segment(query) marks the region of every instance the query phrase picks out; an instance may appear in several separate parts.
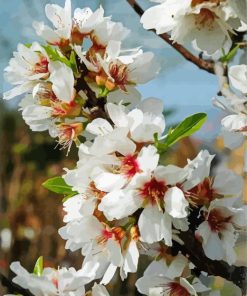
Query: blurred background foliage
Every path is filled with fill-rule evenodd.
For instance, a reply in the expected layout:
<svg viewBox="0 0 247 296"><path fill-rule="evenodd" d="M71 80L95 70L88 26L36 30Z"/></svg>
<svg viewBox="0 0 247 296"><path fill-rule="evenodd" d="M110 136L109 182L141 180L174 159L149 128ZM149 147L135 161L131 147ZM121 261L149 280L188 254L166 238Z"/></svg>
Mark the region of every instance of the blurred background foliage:
<svg viewBox="0 0 247 296"><path fill-rule="evenodd" d="M67 158L65 152L55 148L56 142L46 133L37 133L31 132L24 122L17 110L18 99L7 103L0 100L0 272L9 276L9 263L18 259L30 272L36 260L40 255L44 256L46 266L67 265L80 269L82 258L78 251L74 253L64 251L64 241L58 236L57 229L62 226L63 211L61 202L62 197L53 194L44 189L41 185L48 178L63 174L63 167L73 168L77 159L77 153L75 147ZM167 125L173 125L192 113L199 112L205 112L209 114L209 119L202 131L196 134L194 138L187 138L177 144L174 149L163 156L162 162L184 166L189 158L194 158L201 148L206 148L212 153L218 153L214 165L221 166L228 165L238 173L242 175L244 166L243 160L246 144L233 152L223 147L222 139L215 140L216 135L219 131L221 112L211 107L210 99L217 91L217 83L215 77L197 69L185 61L176 53L150 32L145 32L141 27L138 19L128 6L124 0L107 0L103 1L89 0L72 0L73 7L89 6L94 9L100 4L106 9L106 15L113 14L114 20L121 21L132 30L125 47L143 45L145 49L154 51L164 69L157 79L139 88L144 97L155 96L165 100ZM31 27L33 19L44 20L44 5L51 1L41 0L10 0L0 2L0 26L5 29L0 31L0 69L2 73L18 42L29 42L37 39ZM114 295L137 295L134 287L134 283L139 275L132 274L124 284L117 278L111 287ZM240 265L247 256L246 251L243 247L244 243L242 235L238 249ZM10 87L4 80L0 92L8 90ZM145 260L140 265L140 275L147 264ZM143 0L139 2L147 7L149 2ZM4 288L0 286L0 295L4 295ZM51 2L62 4L63 1L56 0ZM247 185L245 181L245 196L247 196ZM246 173L244 177L246 182Z"/></svg>

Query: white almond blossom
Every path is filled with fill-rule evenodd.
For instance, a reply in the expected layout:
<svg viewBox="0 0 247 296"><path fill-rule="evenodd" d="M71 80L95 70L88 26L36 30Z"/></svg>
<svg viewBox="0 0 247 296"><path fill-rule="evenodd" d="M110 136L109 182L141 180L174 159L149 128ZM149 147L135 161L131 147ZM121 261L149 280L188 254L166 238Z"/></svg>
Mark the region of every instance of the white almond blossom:
<svg viewBox="0 0 247 296"><path fill-rule="evenodd" d="M139 48L124 50L121 49L121 41L110 40L106 47L103 57L98 53L91 55L86 52L82 52L81 47L77 46L74 47L77 54L83 63L87 66L88 70L95 72L95 80L98 86L105 87L110 91L118 88L127 93L126 85L137 84L143 84L154 78L158 73L160 68L156 61L155 61L153 53L149 52L144 52Z"/></svg>
<svg viewBox="0 0 247 296"><path fill-rule="evenodd" d="M86 282L86 278L79 275L77 271L73 268L63 268L56 270L52 268L44 268L41 276L38 276L29 272L21 266L19 262L13 262L10 266L11 269L16 275L12 281L25 289L27 289L36 296L57 296L79 296L84 295L85 291L84 286Z"/></svg>
<svg viewBox="0 0 247 296"><path fill-rule="evenodd" d="M39 80L43 80L49 77L50 71L49 67L50 63L49 57L43 47L36 42L33 42L31 46L19 44L17 48L17 52L13 53L14 57L10 59L9 65L5 69L5 79L16 87L8 91L3 94L3 98L7 100L11 99L16 96L20 95L31 90L37 84Z"/></svg>
<svg viewBox="0 0 247 296"><path fill-rule="evenodd" d="M171 245L172 229L172 218L184 218L188 215L187 210L188 203L184 196L184 192L175 185L185 179L186 173L180 168L170 165L166 167L159 166L152 171L149 171L135 175L130 182L125 188L118 190L114 190L105 195L98 207L111 222L114 218L121 219L132 214L140 208L144 207L138 221L138 225L140 232L140 239L145 242L152 243L164 239L167 245ZM163 212L163 206L165 211Z"/></svg>
<svg viewBox="0 0 247 296"><path fill-rule="evenodd" d="M205 179L187 192L188 195L195 204L209 206L210 202L216 199L229 198L237 198L241 196L243 187L243 178L232 171L226 168L222 168L217 170L215 176L211 177L205 177Z"/></svg>
<svg viewBox="0 0 247 296"><path fill-rule="evenodd" d="M240 208L235 208L234 203L236 199L226 199L216 200L212 202L208 210L205 209L204 216L205 214L205 221L200 224L196 233L197 238L202 240L202 246L206 256L213 260L225 260L230 265L236 262L236 254L234 248L236 241L238 237L237 230L240 229L246 228L247 224L247 207L243 206Z"/></svg>
<svg viewBox="0 0 247 296"><path fill-rule="evenodd" d="M80 119L81 123L75 120L71 122L68 120L62 121L60 120L66 117L75 117L79 115L81 111L81 106L74 101L75 94L74 85L74 78L72 70L67 66L63 62L49 62L49 69L50 75L47 81L43 82L38 82L33 88L32 94L26 95L19 104L22 115L25 121L33 131L40 131L49 130L51 137L58 137L62 143L62 139L73 140L82 132L83 128L82 122L86 120L82 118Z"/></svg>
<svg viewBox="0 0 247 296"><path fill-rule="evenodd" d="M139 292L145 295L154 296L165 295L163 296L182 295L187 296L192 295L197 296L197 292L205 292L210 290L201 283L199 279L195 278L192 282L187 279L182 275L188 263L188 259L179 253L170 264L167 264L165 260L153 261L147 268L144 273L143 277L137 280L136 285Z"/></svg>
<svg viewBox="0 0 247 296"><path fill-rule="evenodd" d="M104 10L101 5L94 13L89 7L81 9L82 8L76 8L74 12L73 23L73 29L72 36L73 34L73 39L76 39L76 34L80 35L85 36L91 33L97 25L104 21Z"/></svg>
<svg viewBox="0 0 247 296"><path fill-rule="evenodd" d="M72 25L71 8L71 0L66 0L64 7L62 7L56 4L47 4L45 7L46 16L50 21L53 25L54 29L44 24L44 22L33 22L33 26L36 31L37 35L40 36L48 42L49 44L61 46L68 45L71 34Z"/></svg>
<svg viewBox="0 0 247 296"><path fill-rule="evenodd" d="M188 190L192 188L200 183L206 178L208 177L210 173L211 163L215 155L210 155L208 151L207 150L203 150L199 152L199 154L192 160L188 159L188 163L184 169L186 170L188 175L187 176L186 180L183 184L183 188L184 190Z"/></svg>
<svg viewBox="0 0 247 296"><path fill-rule="evenodd" d="M152 171L158 165L159 156L155 147L151 145L142 148L140 152L137 151L133 154L128 154L125 156L119 158L119 165L111 167L105 167L100 168L93 174L92 178L96 187L100 190L104 192L109 192L123 188L135 175L140 173L144 173L148 171Z"/></svg>
<svg viewBox="0 0 247 296"><path fill-rule="evenodd" d="M101 283L106 285L112 278L119 266L122 279L127 277L128 272L136 272L139 257L139 253L136 242L139 238L134 235L130 240L125 237L125 231L120 227L115 227L111 228L103 223L99 222L97 218L91 215L90 216L88 211L84 217L85 212L81 214L79 211L75 217L65 216L65 221L68 221L67 225L59 229L59 233L63 239L67 240L65 248L69 249L73 251L80 249L85 258L82 267L79 271L80 276L89 276L89 281L96 279L102 278ZM77 197L76 203L80 204Z"/></svg>
<svg viewBox="0 0 247 296"><path fill-rule="evenodd" d="M183 44L187 42L192 42L196 49L203 51L209 55L212 55L224 48L229 51L231 43L230 33L233 33L233 29L230 25L231 18L236 18L235 14L227 4L223 1L208 1L186 0L179 1L173 0L166 0L160 4L146 10L141 19L141 22L145 29L155 29L158 34L167 32L171 32L171 36L172 40ZM237 27L241 25L239 21Z"/></svg>
<svg viewBox="0 0 247 296"><path fill-rule="evenodd" d="M223 102L218 99L213 100L214 105L218 107L228 114L227 116L223 118L221 122L222 126L222 132L224 139L224 143L227 148L233 149L241 145L245 141L247 134L247 108L246 104L247 98L246 99L247 87L247 66L244 64L240 65L232 66L229 69L229 79L233 87L240 92L240 96L233 95L226 98Z"/></svg>
<svg viewBox="0 0 247 296"><path fill-rule="evenodd" d="M77 163L77 168L70 170L66 169L66 173L63 177L65 181L68 185L72 186L73 190L85 195L88 200L90 196L94 199L97 194L97 190L90 184L93 180L92 177L95 170L99 168L118 166L120 163L119 159L113 155L102 154L98 155L98 153L94 154L90 152L91 145L88 143L84 143L79 146L79 160Z"/></svg>
<svg viewBox="0 0 247 296"><path fill-rule="evenodd" d="M112 40L119 41L121 41L126 38L127 35L129 34L130 30L124 27L122 23L118 22L114 22L109 18L104 18L103 22L101 22L95 26L95 27L92 33L91 32L91 37L94 43L100 46L106 47L108 43Z"/></svg>
<svg viewBox="0 0 247 296"><path fill-rule="evenodd" d="M153 142L155 132L160 137L164 131L165 127L165 120L163 114L163 103L161 100L154 98L149 98L142 101L137 105L135 109L128 111L128 109L121 105L116 105L109 102L106 106L109 116L115 125L115 129L128 130L126 131L130 133L130 138L136 142ZM115 133L115 130L113 130L108 121L104 120L100 120L96 119L87 126L87 130L93 134L98 135L102 129L102 123L106 128L107 132L105 132L106 136L110 138L110 134ZM99 152L101 149L98 149ZM96 145L94 141L94 145Z"/></svg>

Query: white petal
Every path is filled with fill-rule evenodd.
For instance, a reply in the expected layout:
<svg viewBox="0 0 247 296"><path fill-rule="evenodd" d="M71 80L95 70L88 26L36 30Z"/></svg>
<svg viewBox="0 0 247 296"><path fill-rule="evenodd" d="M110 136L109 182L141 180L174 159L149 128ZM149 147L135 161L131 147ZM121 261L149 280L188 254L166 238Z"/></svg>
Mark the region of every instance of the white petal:
<svg viewBox="0 0 247 296"><path fill-rule="evenodd" d="M68 103L72 100L74 99L74 78L72 69L63 63L58 61L54 62L50 62L49 65L49 71L51 72L49 80L53 83L52 88L57 98Z"/></svg>
<svg viewBox="0 0 247 296"><path fill-rule="evenodd" d="M115 174L106 172L102 171L104 172L100 172L94 177L95 176L92 177L95 183L96 187L100 190L105 192L109 192L120 189L126 184L126 178L125 178L120 174Z"/></svg>
<svg viewBox="0 0 247 296"><path fill-rule="evenodd" d="M113 129L109 122L107 120L100 118L96 118L98 119L95 119L87 125L86 130L91 133L95 135L104 135L109 133L113 131Z"/></svg>
<svg viewBox="0 0 247 296"><path fill-rule="evenodd" d="M159 159L159 155L157 152L157 148L156 150L155 146L150 145L146 147L144 147L142 148L137 158L137 161L142 171L146 171L148 170L152 171L157 167Z"/></svg>
<svg viewBox="0 0 247 296"><path fill-rule="evenodd" d="M98 207L100 211L103 211L104 215L110 220L117 219L121 219L127 217L132 214L139 208L140 208L142 203L142 199L138 197L134 191L132 191L116 190L111 192L104 196L100 203Z"/></svg>
<svg viewBox="0 0 247 296"><path fill-rule="evenodd" d="M116 240L109 238L106 244L106 246L109 251L110 259L112 264L116 266L120 266L122 262L123 258L122 257L120 244Z"/></svg>
<svg viewBox="0 0 247 296"><path fill-rule="evenodd" d="M117 267L118 266L114 266L113 264L110 264L104 275L104 276L101 281L100 284L106 285L110 282L114 275L116 271Z"/></svg>
<svg viewBox="0 0 247 296"><path fill-rule="evenodd" d="M173 279L181 276L188 262L187 258L180 254L179 253L171 263L168 268L167 272L166 273L166 277Z"/></svg>
<svg viewBox="0 0 247 296"><path fill-rule="evenodd" d="M247 65L237 65L235 66L231 66L229 70L229 77L231 82L234 87L244 93L247 93Z"/></svg>
<svg viewBox="0 0 247 296"><path fill-rule="evenodd" d="M155 176L157 180L165 181L166 184L170 185L174 185L183 181L184 181L188 173L187 172L185 169L178 167L174 165L169 165L165 166L158 166L154 173Z"/></svg>
<svg viewBox="0 0 247 296"><path fill-rule="evenodd" d="M126 113L125 115L125 110L124 106L114 104L110 103L109 102L106 106L108 113L111 119L116 126L121 127L128 127L128 119Z"/></svg>
<svg viewBox="0 0 247 296"><path fill-rule="evenodd" d="M127 252L124 257L124 263L123 268L125 272L125 273L132 272L136 272L137 270L138 261L139 257L139 252L135 241L132 240L129 245L128 248Z"/></svg>
<svg viewBox="0 0 247 296"><path fill-rule="evenodd" d="M144 209L141 214L139 218L138 224L142 241L149 243L151 243L159 241L163 239L165 239L165 241L167 245L171 245L171 233L169 228L171 228L171 222L167 216L163 214L163 212L159 210L157 206L147 205Z"/></svg>
<svg viewBox="0 0 247 296"><path fill-rule="evenodd" d="M10 90L6 92L4 92L3 97L3 99L8 100L20 95L30 90L34 87L37 82L33 81L28 81L30 82L27 82L17 86Z"/></svg>
<svg viewBox="0 0 247 296"><path fill-rule="evenodd" d="M224 250L222 244L222 242L219 237L217 233L211 232L206 242L202 244L205 255L209 258L213 260L222 260L224 256Z"/></svg>
<svg viewBox="0 0 247 296"><path fill-rule="evenodd" d="M105 287L96 283L94 283L94 286L92 288L92 296L110 296Z"/></svg>
<svg viewBox="0 0 247 296"><path fill-rule="evenodd" d="M218 170L216 175L214 179L213 187L214 189L217 193L229 196L237 196L241 194L243 187L243 179L231 170L224 168L226 169Z"/></svg>
<svg viewBox="0 0 247 296"><path fill-rule="evenodd" d="M177 218L183 218L187 216L188 214L186 210L189 204L184 195L183 191L177 187L171 187L173 188L169 188L165 195L164 199L165 203L165 208L166 212L170 214L172 217Z"/></svg>

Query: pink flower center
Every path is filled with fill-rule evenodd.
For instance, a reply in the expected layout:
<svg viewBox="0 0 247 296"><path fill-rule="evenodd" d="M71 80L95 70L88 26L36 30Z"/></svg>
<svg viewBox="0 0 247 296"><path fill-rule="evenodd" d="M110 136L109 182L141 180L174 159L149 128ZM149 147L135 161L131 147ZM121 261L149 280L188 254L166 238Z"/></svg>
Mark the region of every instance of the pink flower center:
<svg viewBox="0 0 247 296"><path fill-rule="evenodd" d="M52 277L52 282L56 288L57 290L58 288L58 280L55 276L53 279Z"/></svg>
<svg viewBox="0 0 247 296"><path fill-rule="evenodd" d="M142 188L140 190L140 195L150 203L153 204L158 203L163 200L165 193L167 190L167 186L166 186L164 181L159 181L157 180L153 177L150 181L146 182Z"/></svg>
<svg viewBox="0 0 247 296"><path fill-rule="evenodd" d="M226 227L226 223L228 223L230 222L232 217L230 216L224 216L224 214L218 209L214 209L210 211L207 221L208 221L210 227L213 232L219 232L225 229Z"/></svg>
<svg viewBox="0 0 247 296"><path fill-rule="evenodd" d="M186 288L184 287L179 283L175 282L170 282L167 286L166 292L169 292L169 296L190 296L190 294Z"/></svg>
<svg viewBox="0 0 247 296"><path fill-rule="evenodd" d="M111 238L112 238L113 234L112 232L105 229L105 230L102 231L102 235L106 241Z"/></svg>
<svg viewBox="0 0 247 296"><path fill-rule="evenodd" d="M46 57L42 56L41 55L40 60L39 62L35 64L34 72L37 74L43 73L47 73L48 71L48 65L49 63Z"/></svg>
<svg viewBox="0 0 247 296"><path fill-rule="evenodd" d="M109 68L109 72L111 76L114 80L114 83L119 86L120 89L125 90L125 86L128 82L128 78L127 75L128 73L127 66L123 64L119 63L115 63L111 62Z"/></svg>
<svg viewBox="0 0 247 296"><path fill-rule="evenodd" d="M140 168L135 156L131 155L126 155L122 160L121 172L128 178L132 178L135 174L141 172Z"/></svg>

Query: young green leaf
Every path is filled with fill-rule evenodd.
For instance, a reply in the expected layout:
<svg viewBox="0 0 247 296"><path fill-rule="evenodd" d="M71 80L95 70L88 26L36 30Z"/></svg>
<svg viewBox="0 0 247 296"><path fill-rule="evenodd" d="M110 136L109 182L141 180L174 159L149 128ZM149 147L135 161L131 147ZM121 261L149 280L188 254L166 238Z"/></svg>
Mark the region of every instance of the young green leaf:
<svg viewBox="0 0 247 296"><path fill-rule="evenodd" d="M65 195L69 195L70 197L76 194L78 194L72 190L72 187L67 184L66 183L62 177L55 177L50 179L49 179L42 184L43 186L44 187L49 190L56 193Z"/></svg>
<svg viewBox="0 0 247 296"><path fill-rule="evenodd" d="M236 46L231 49L233 50L231 50L226 54L223 55L223 57L221 57L220 61L223 63L229 63L234 57L237 53L237 52L240 47L240 46L238 43Z"/></svg>
<svg viewBox="0 0 247 296"><path fill-rule="evenodd" d="M43 272L43 256L40 256L37 260L34 267L33 273L38 276L42 276Z"/></svg>
<svg viewBox="0 0 247 296"><path fill-rule="evenodd" d="M47 53L49 57L52 61L59 61L65 64L69 67L72 68L70 61L64 56L60 54L59 53L56 49L48 45L49 46L43 46Z"/></svg>
<svg viewBox="0 0 247 296"><path fill-rule="evenodd" d="M164 142L162 141L157 141L157 136L155 139L155 143L158 150L161 153L165 152L168 148L183 138L187 137L191 135L200 129L205 122L207 118L207 114L203 113L197 113L191 116L190 116L185 119L177 126L173 129L170 129L166 137Z"/></svg>

